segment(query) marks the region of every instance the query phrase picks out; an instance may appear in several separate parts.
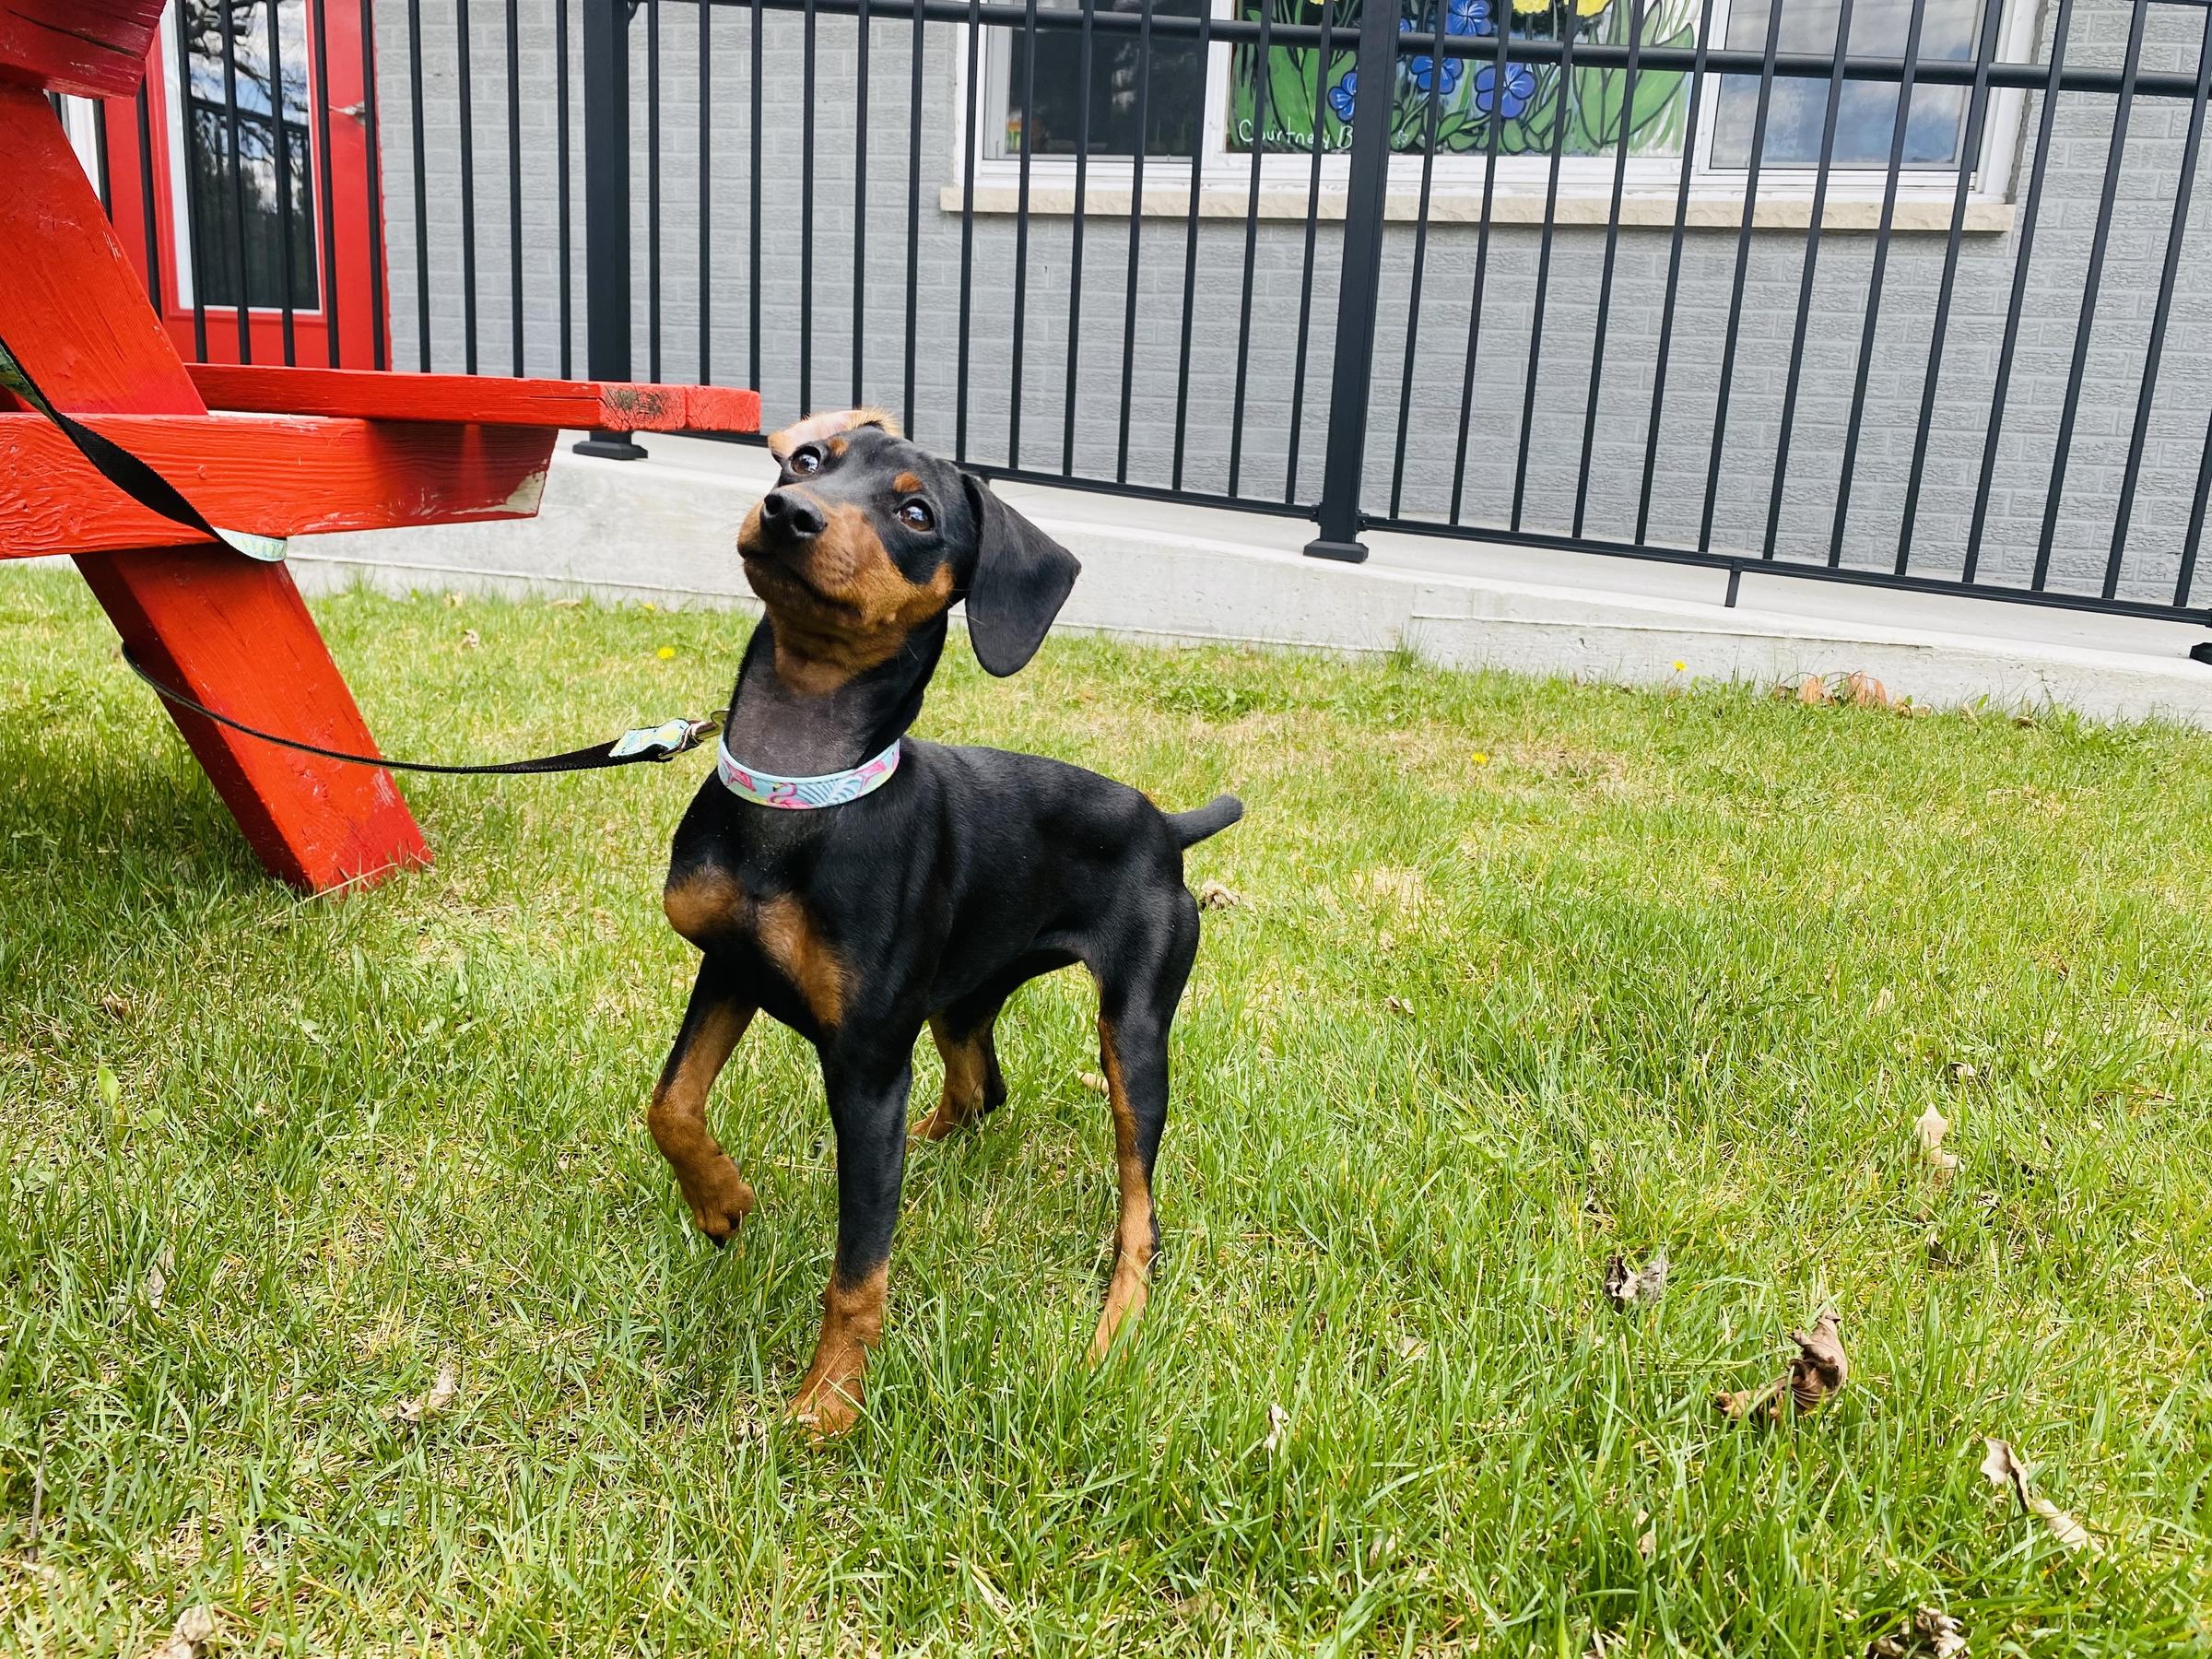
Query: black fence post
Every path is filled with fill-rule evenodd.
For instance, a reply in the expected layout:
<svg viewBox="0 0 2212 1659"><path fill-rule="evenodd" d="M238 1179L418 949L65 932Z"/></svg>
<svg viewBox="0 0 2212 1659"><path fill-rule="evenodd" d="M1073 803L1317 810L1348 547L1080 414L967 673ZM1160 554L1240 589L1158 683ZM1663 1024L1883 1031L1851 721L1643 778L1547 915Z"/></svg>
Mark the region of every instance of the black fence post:
<svg viewBox="0 0 2212 1659"><path fill-rule="evenodd" d="M1322 491L1316 513L1321 535L1303 548L1307 556L1358 562L1369 556L1358 537L1365 521L1360 507L1385 214L1396 71L1399 9L1396 0L1364 0L1359 38L1345 229Z"/></svg>
<svg viewBox="0 0 2212 1659"><path fill-rule="evenodd" d="M622 382L631 378L629 83L627 32L630 18L630 0L583 0L581 46L584 67L587 372L593 380ZM576 453L621 460L643 459L647 452L627 434L598 429L573 446Z"/></svg>

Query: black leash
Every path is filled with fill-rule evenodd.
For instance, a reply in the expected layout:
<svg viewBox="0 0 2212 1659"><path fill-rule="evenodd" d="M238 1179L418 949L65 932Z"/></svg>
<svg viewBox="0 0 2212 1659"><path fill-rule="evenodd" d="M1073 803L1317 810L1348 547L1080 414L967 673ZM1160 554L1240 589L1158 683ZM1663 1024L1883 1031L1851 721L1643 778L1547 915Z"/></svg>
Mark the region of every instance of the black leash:
<svg viewBox="0 0 2212 1659"><path fill-rule="evenodd" d="M0 337L0 386L22 399L56 427L103 477L147 510L203 535L226 547L262 562L281 562L287 555L287 539L249 532L220 529L207 521L176 488L140 458L55 407L5 341Z"/></svg>
<svg viewBox="0 0 2212 1659"><path fill-rule="evenodd" d="M344 763L378 767L388 771L448 775L523 775L572 772L668 759L695 748L719 730L719 720L674 719L655 727L634 729L611 741L549 756L502 763L458 765L409 761L335 750L255 728L210 708L147 672L125 649L122 656L131 670L166 701L255 740ZM147 510L198 532L246 556L270 563L283 559L288 547L284 538L221 529L209 523L176 488L138 457L56 408L0 337L0 386L24 400L57 428L101 476Z"/></svg>
<svg viewBox="0 0 2212 1659"><path fill-rule="evenodd" d="M376 767L389 771L447 775L524 775L581 771L646 762L664 762L696 748L720 730L718 720L675 719L654 727L634 729L612 741L557 754L512 762L466 765L429 763L340 751L261 730L214 710L153 677L124 650L122 658L134 673L164 700L240 734L283 747L341 762Z"/></svg>

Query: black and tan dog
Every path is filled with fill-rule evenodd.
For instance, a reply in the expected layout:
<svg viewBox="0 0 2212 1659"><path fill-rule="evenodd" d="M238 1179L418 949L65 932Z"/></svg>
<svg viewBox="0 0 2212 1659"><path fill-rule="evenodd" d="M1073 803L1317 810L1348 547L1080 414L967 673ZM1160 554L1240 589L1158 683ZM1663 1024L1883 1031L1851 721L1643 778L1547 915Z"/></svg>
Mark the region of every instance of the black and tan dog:
<svg viewBox="0 0 2212 1659"><path fill-rule="evenodd" d="M815 1044L837 1140L838 1237L818 1347L790 1412L825 1434L849 1427L860 1404L867 1353L882 1332L889 1250L906 1153L912 1050L926 1021L945 1064L941 1100L912 1134L931 1140L980 1118L1006 1098L992 1032L1008 994L1033 976L1081 962L1099 983L1100 1054L1113 1120L1121 1195L1117 1259L1091 1350L1097 1358L1142 1311L1159 1235L1150 1186L1169 1097L1169 1029L1199 940L1199 912L1182 880L1182 850L1236 821L1242 807L1230 795L1184 815L1164 815L1135 789L1049 759L907 738L947 635L947 609L963 597L972 649L990 674L1010 676L1032 657L1078 573L1075 558L997 500L979 479L903 441L878 411L856 410L812 418L770 440L783 476L747 519L737 541L747 580L766 607L744 656L716 768L677 830L664 902L671 924L704 954L688 1007L653 1095L648 1121L699 1227L719 1244L735 1231L756 1197L707 1124L709 1089L755 1013L764 1009Z"/></svg>

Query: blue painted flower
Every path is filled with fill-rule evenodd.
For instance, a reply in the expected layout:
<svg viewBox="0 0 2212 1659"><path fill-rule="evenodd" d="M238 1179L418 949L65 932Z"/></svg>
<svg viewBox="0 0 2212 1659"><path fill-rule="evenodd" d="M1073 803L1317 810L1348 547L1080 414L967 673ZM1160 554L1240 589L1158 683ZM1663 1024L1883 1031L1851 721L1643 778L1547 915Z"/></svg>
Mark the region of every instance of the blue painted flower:
<svg viewBox="0 0 2212 1659"><path fill-rule="evenodd" d="M1408 77L1416 89L1424 96L1430 93L1435 71L1433 60L1429 55L1418 55L1407 60L1406 67ZM1446 97L1454 91L1465 72L1465 61L1456 57L1445 57L1441 75L1441 93ZM1410 32L1411 23L1401 19L1401 32Z"/></svg>
<svg viewBox="0 0 2212 1659"><path fill-rule="evenodd" d="M1492 0L1450 0L1445 23L1447 33L1490 37L1495 31Z"/></svg>
<svg viewBox="0 0 2212 1659"><path fill-rule="evenodd" d="M1443 34L1455 36L1488 36L1494 32L1493 0L1447 0L1441 22ZM1441 94L1450 96L1465 75L1465 61L1454 55L1445 58L1440 77L1430 56L1419 55L1408 59L1406 69L1409 81L1419 93L1430 94L1432 79L1441 78ZM1415 19L1400 18L1401 33L1413 32L1417 26Z"/></svg>
<svg viewBox="0 0 2212 1659"><path fill-rule="evenodd" d="M1329 89L1328 100L1339 122L1348 123L1352 121L1357 90L1357 70L1349 70L1338 84Z"/></svg>
<svg viewBox="0 0 2212 1659"><path fill-rule="evenodd" d="M1504 119L1511 120L1518 117L1527 109L1536 91L1536 78L1533 70L1523 65L1508 64L1505 69L1503 96L1500 97L1497 90L1497 65L1489 64L1478 68L1474 80L1473 100L1477 110L1488 115L1495 108Z"/></svg>

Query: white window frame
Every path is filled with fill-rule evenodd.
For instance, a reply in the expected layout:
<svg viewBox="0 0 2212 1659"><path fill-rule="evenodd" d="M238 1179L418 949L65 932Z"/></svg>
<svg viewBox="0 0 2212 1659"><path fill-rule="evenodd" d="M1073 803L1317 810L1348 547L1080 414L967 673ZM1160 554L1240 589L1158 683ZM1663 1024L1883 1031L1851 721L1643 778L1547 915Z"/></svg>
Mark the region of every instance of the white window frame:
<svg viewBox="0 0 2212 1659"><path fill-rule="evenodd" d="M1006 151L1004 135L1012 30L986 26L982 29L974 178L979 211L1009 211L1021 182L1021 160ZM1228 148L1232 42L1216 41L1208 50L1199 184L1209 215L1228 205L1241 211L1252 181L1252 153ZM1992 87L1969 194L1970 229L2002 229L2010 222L1970 210L2008 203L2026 93ZM1700 100L1689 191L1693 206L1744 201L1747 170L1712 165L1723 75L1708 74ZM1671 220L1680 182L1682 159L1677 154L1630 158L1623 182L1624 218ZM1900 173L1898 229L1947 228L1959 174L1953 168L1912 168ZM1260 157L1264 217L1303 217L1314 165L1310 151ZM1787 223L1791 206L1801 227L1818 182L1818 167L1766 165L1760 169L1756 200L1760 219ZM1468 218L1466 197L1480 203L1487 160L1484 156L1439 154L1434 159L1431 210L1445 218ZM1571 206L1610 202L1616 159L1603 156L1561 158L1558 198ZM1028 160L1032 212L1069 212L1077 167L1073 156L1038 156ZM2040 30L2041 0L1994 0L2003 7L1995 50L1999 62L2028 62ZM1144 173L1147 209L1186 210L1191 157L1147 155ZM1548 156L1500 156L1496 165L1495 198L1518 205L1547 194ZM1830 209L1881 201L1887 167L1830 164L1826 190ZM967 167L967 49L955 53L952 180L940 201L949 209L961 206ZM1127 194L1134 178L1132 159L1092 156L1085 169L1090 212ZM1348 184L1348 154L1332 151L1321 159L1323 217L1340 213ZM1402 217L1398 197L1418 195L1424 156L1409 151L1391 156L1391 218ZM1729 0L1715 0L1714 46L1726 40ZM1216 19L1233 18L1238 0L1208 0ZM1469 74L1487 59L1471 58ZM1215 200L1233 192L1234 204Z"/></svg>
<svg viewBox="0 0 2212 1659"><path fill-rule="evenodd" d="M184 127L186 99L173 6L182 0L173 0L164 10L159 30L169 177L165 186L170 197L171 252L175 290L173 303L181 312L195 309L187 173L190 163ZM289 313L296 321L323 318L334 274L324 268L324 241L319 231L329 204L321 200L321 135L313 115L324 94L320 82L321 68L312 51L304 51L301 58L308 93L306 178L318 216L310 241L315 270L318 301L313 307L293 305ZM286 309L282 305L248 304L248 317L281 318ZM228 302L209 302L207 311L234 316L238 306ZM303 35L312 23L312 0L303 11Z"/></svg>

